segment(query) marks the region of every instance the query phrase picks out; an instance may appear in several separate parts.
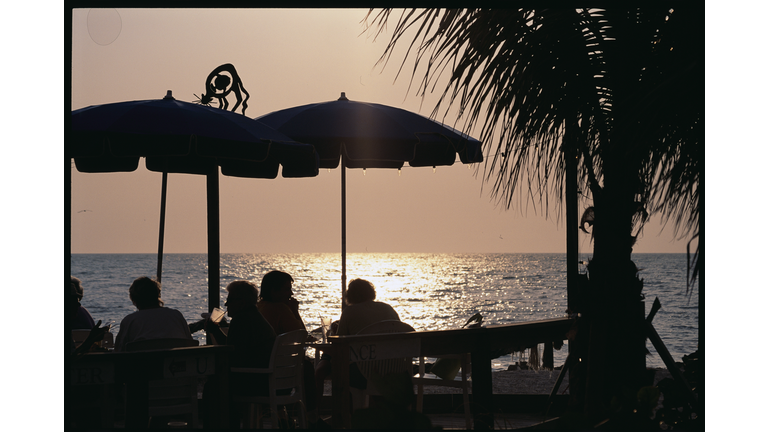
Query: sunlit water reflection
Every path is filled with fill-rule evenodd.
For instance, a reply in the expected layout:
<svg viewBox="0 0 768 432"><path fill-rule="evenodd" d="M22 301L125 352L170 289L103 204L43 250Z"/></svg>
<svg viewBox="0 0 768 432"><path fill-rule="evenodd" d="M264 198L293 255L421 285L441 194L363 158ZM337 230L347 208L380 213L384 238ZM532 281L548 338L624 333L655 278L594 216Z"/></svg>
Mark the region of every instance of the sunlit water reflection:
<svg viewBox="0 0 768 432"><path fill-rule="evenodd" d="M403 319L417 330L458 329L475 313L482 313L485 324L500 324L563 317L567 307L565 254L438 254L366 253L347 255L347 281L357 277L370 280L377 288L377 300L391 304ZM265 272L276 269L290 273L295 278L294 293L301 304L300 311L309 329L319 327L320 316L338 318L341 310L341 266L339 254L318 253L314 254L223 254L221 258L221 278L220 303L224 303L226 292L223 288L231 281L242 279L254 281L258 285ZM698 339L698 291L689 298L685 292L686 267L684 254L639 254L634 257L645 283L646 311L650 310L653 299L658 296L663 306L653 323L676 361L696 350ZM128 297L128 286L137 276L155 276L157 259L155 254L74 254L72 258L72 274L83 281L86 293L82 303L96 319L112 325L116 335L122 317L135 310ZM208 311L207 276L207 256L203 254L167 254L163 260L162 297L166 306L180 310L190 323L200 319L200 314ZM517 357L505 356L494 360L493 369L506 369ZM648 348L654 354L647 359L648 367L662 367L663 363L649 342ZM555 365L562 364L567 354L567 345L555 353ZM196 332L193 336L204 344L205 332Z"/></svg>

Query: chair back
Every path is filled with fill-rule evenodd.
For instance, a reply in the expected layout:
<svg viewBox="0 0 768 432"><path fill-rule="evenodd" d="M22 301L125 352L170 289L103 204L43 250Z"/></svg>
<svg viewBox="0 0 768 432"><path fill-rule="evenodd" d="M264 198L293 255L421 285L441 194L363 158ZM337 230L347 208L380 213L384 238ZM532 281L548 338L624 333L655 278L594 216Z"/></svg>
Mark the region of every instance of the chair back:
<svg viewBox="0 0 768 432"><path fill-rule="evenodd" d="M126 351L132 352L139 351L159 350L177 348L199 346L199 341L191 339L179 338L161 338L159 339L149 339L130 342L126 344Z"/></svg>
<svg viewBox="0 0 768 432"><path fill-rule="evenodd" d="M276 396L276 393L286 390L292 390L303 391L303 363L305 342L307 338L307 330L297 330L278 335L271 354L270 365L272 372L270 375L270 392L272 396ZM299 396L303 399L303 395Z"/></svg>
<svg viewBox="0 0 768 432"><path fill-rule="evenodd" d="M272 428L278 428L279 424L277 407L292 404L298 404L299 427L303 429L308 427L305 404L304 377L303 365L305 344L307 337L307 330L298 330L278 335L275 340L268 368L248 368L232 367L230 372L237 373L268 374L269 390L269 396L250 395L246 396L234 396L233 401L238 402L246 402L249 406L245 425L249 428L262 428L261 417L253 411L253 404L269 404L271 416Z"/></svg>
<svg viewBox="0 0 768 432"><path fill-rule="evenodd" d="M366 392L370 394L382 394L382 389L377 388L375 382L381 382L381 378L385 378L389 375L405 372L411 377L413 374L413 358L405 357L407 358L393 358L378 360L365 360L355 362L361 373L368 381ZM370 325L359 331L356 335L382 334L411 332L416 330L413 327L406 323L396 320L385 320Z"/></svg>

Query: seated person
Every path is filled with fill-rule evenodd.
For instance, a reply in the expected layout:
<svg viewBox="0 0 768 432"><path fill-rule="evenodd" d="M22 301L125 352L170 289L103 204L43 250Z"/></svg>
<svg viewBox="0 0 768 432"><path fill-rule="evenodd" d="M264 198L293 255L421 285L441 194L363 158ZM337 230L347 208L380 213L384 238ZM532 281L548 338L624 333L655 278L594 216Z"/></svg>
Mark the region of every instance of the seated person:
<svg viewBox="0 0 768 432"><path fill-rule="evenodd" d="M400 320L396 311L389 304L374 301L376 297L375 289L372 283L366 280L360 279L354 279L349 284L345 297L345 301L348 306L342 311L336 335L352 335L356 334L361 330L371 324L386 320Z"/></svg>
<svg viewBox="0 0 768 432"><path fill-rule="evenodd" d="M294 280L290 274L275 269L266 274L262 279L261 288L257 305L259 310L278 335L297 330L307 330L299 312L299 303L293 296L292 285ZM304 367L305 402L309 420L311 424L315 424L318 420L314 373L314 367L311 361L305 358L303 363ZM316 339L308 335L308 340L313 341Z"/></svg>
<svg viewBox="0 0 768 432"><path fill-rule="evenodd" d="M275 270L266 274L262 279L261 288L257 305L259 311L270 324L277 335L296 330L307 330L299 313L299 303L293 296L292 286L293 278L287 273Z"/></svg>
<svg viewBox="0 0 768 432"><path fill-rule="evenodd" d="M88 336L78 348L71 333L80 305L79 300L81 296L72 281L65 277L64 298L65 356L65 368L69 367L71 358L79 356L91 350L92 346L103 339L108 327L100 327L101 320L91 328ZM97 430L107 426L101 424L101 417L94 414L94 408L89 406L85 407L76 402L67 407L64 430ZM98 401L102 394L95 385L72 385L72 381L64 379L64 398L68 401L79 401L85 404Z"/></svg>
<svg viewBox="0 0 768 432"><path fill-rule="evenodd" d="M235 350L230 362L230 367L250 367L255 368L268 367L272 349L276 336L275 331L256 306L258 297L258 288L251 282L242 280L230 283L226 288L228 295L225 305L230 319L228 334L221 331L218 324L208 319L205 324L205 331L213 335L218 344L234 346Z"/></svg>
<svg viewBox="0 0 768 432"><path fill-rule="evenodd" d="M258 288L251 282L242 280L231 282L226 288L228 295L225 305L231 319L227 335L220 330L219 324L207 319L205 323L205 329L208 335L212 335L217 344L233 346L235 350L230 358L230 367L263 368L268 367L276 336L275 332L257 308ZM268 375L232 373L230 377L230 395L224 397L241 394L268 395ZM217 381L214 375L206 382L203 394L206 407L212 407L206 411L206 423L218 424L218 413L213 402L221 397ZM230 424L235 428L239 423L241 407L230 403Z"/></svg>
<svg viewBox="0 0 768 432"><path fill-rule="evenodd" d="M108 330L108 327L100 327L101 321L94 323L88 336L84 342L77 348L71 332L74 328L79 312L81 306L79 302L82 297L81 292L76 287L74 282L65 280L64 296L65 336L65 352L67 355L72 354L81 354L91 350L92 346L103 339L105 334Z"/></svg>
<svg viewBox="0 0 768 432"><path fill-rule="evenodd" d="M95 325L95 321L87 309L80 304L76 315L72 324L72 329L92 329ZM78 301L82 301L84 291L81 282L77 277L71 276L70 278L78 297Z"/></svg>
<svg viewBox="0 0 768 432"><path fill-rule="evenodd" d="M129 289L129 297L138 310L128 315L121 321L120 329L115 341L115 351L125 351L129 342L152 339L173 338L192 339L188 324L179 310L163 307L164 303L161 297L161 283L147 277L140 277L133 282Z"/></svg>
<svg viewBox="0 0 768 432"><path fill-rule="evenodd" d="M396 311L389 304L374 301L376 296L375 288L371 282L363 279L354 279L349 284L345 296L347 307L343 309L337 329L333 332L337 335L353 335L369 325L386 320L400 320ZM324 353L315 370L315 384L321 397L323 391L324 381L327 376L331 375L332 369L329 356ZM365 389L367 385L367 381L360 372L355 364L350 364L350 386Z"/></svg>

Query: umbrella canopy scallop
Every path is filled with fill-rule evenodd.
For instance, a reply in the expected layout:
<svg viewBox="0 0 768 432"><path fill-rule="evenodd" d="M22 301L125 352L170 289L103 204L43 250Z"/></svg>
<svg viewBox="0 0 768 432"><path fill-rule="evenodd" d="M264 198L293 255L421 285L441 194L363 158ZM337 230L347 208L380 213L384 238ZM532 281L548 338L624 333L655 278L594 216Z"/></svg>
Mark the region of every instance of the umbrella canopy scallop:
<svg viewBox="0 0 768 432"><path fill-rule="evenodd" d="M297 141L314 145L319 155L321 168L337 168L343 152L347 168L401 168L406 161L411 166L440 166L453 165L457 154L463 163L482 162L481 142L452 128L423 116L400 108L373 103L350 101L343 92L338 100L304 105L269 113L256 119Z"/></svg>
<svg viewBox="0 0 768 432"><path fill-rule="evenodd" d="M82 172L110 172L133 171L137 169L140 157L145 157L147 168L152 171L173 173L208 174L213 166L220 166L224 175L259 178L275 178L282 164L284 177L305 177L318 175L318 156L312 146L300 143L251 118L221 109L175 100L169 95L162 99L121 102L88 107L71 111L71 132L67 138L67 153L74 158L77 169Z"/></svg>

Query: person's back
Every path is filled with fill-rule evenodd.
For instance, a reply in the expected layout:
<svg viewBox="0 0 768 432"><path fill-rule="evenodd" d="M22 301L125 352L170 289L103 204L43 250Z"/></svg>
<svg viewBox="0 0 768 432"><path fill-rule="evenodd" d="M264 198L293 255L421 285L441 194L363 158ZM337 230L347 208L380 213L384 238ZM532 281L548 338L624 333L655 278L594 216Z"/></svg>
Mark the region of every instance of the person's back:
<svg viewBox="0 0 768 432"><path fill-rule="evenodd" d="M268 367L272 349L275 341L276 335L268 322L260 313L256 306L249 306L244 308L238 316L232 317L226 338L226 344L234 347L235 351L231 359L231 367Z"/></svg>
<svg viewBox="0 0 768 432"><path fill-rule="evenodd" d="M140 310L127 315L121 322L119 332L115 342L115 351L124 351L126 344L131 342L152 339L175 338L192 339L188 324L182 314L177 310L165 307L160 307L156 308Z"/></svg>
<svg viewBox="0 0 768 432"><path fill-rule="evenodd" d="M177 310L163 307L163 302L160 297L161 287L160 283L147 277L140 277L134 281L129 289L129 296L132 302L139 310L126 316L121 322L120 329L115 341L115 351L124 351L128 343L136 341L152 339L175 338L192 339L188 324L182 314Z"/></svg>
<svg viewBox="0 0 768 432"><path fill-rule="evenodd" d="M354 335L364 328L375 323L386 320L400 320L399 315L389 304L372 300L367 300L362 302L350 305L345 308L340 319L337 335Z"/></svg>

